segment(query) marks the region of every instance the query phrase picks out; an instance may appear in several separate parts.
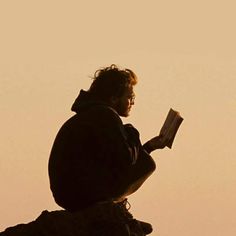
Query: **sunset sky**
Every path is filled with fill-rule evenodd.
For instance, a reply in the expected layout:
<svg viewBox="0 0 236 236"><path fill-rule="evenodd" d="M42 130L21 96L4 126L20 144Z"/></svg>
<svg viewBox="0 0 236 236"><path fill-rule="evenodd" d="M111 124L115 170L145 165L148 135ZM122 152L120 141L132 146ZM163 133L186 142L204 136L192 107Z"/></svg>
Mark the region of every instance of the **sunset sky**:
<svg viewBox="0 0 236 236"><path fill-rule="evenodd" d="M153 152L152 155L156 162L157 170L135 194L129 197L131 212L138 219L152 223L154 229L153 236L236 236L236 230L236 89L236 41L235 26L236 18L234 1L187 0L171 1L150 0L145 1L123 0L117 1L43 0L39 1L25 0L1 0L0 5L0 105L1 112L0 158L0 231L17 224L30 222L37 218L43 210L51 211L60 209L54 202L49 187L47 167L50 150L56 134L63 123L74 114L69 110L80 89L88 89L91 82L90 77L98 68L114 64L134 70L140 80L135 87L136 99L130 117L123 119L124 123L132 123L140 132L142 143L157 135L170 108L178 110L184 118L172 148Z"/></svg>

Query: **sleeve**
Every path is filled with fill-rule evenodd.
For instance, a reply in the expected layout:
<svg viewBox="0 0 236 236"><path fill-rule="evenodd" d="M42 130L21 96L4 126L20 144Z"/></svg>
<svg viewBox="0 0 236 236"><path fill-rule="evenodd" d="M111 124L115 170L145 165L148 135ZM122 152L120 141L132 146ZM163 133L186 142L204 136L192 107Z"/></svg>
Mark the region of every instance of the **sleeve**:
<svg viewBox="0 0 236 236"><path fill-rule="evenodd" d="M142 146L140 141L139 134L138 130L130 124L123 125L122 121L117 114L113 113L114 114L105 114L110 117L103 120L107 120L105 127L109 138L108 145L108 149L110 152L112 159L112 170L115 177L114 184L114 196L119 198L120 197L124 197L136 191L145 181L152 173L156 167L155 163L152 158L145 150Z"/></svg>
<svg viewBox="0 0 236 236"><path fill-rule="evenodd" d="M154 151L152 147L150 145L148 141L143 145L143 147L148 154L149 154L153 151Z"/></svg>
<svg viewBox="0 0 236 236"><path fill-rule="evenodd" d="M127 166L134 165L138 158L141 145L139 138L139 134L137 130L133 126L129 124L127 125L123 125L122 121L117 113L111 109L107 109L102 111L104 112L99 114L100 118L99 126L102 131L102 137L107 145L106 144L106 148L108 155L112 157L113 162L118 162L115 164L121 168L127 168Z"/></svg>

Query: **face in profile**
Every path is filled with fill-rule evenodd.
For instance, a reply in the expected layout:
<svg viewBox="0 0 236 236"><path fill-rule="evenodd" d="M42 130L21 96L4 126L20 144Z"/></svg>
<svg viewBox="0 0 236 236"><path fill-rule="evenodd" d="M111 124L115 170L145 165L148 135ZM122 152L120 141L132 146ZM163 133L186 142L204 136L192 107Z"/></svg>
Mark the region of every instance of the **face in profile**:
<svg viewBox="0 0 236 236"><path fill-rule="evenodd" d="M122 96L118 98L116 98L114 104L113 102L113 107L117 112L120 116L124 117L128 117L132 107L134 104L134 100L135 96L133 90L133 86L131 86L127 88Z"/></svg>

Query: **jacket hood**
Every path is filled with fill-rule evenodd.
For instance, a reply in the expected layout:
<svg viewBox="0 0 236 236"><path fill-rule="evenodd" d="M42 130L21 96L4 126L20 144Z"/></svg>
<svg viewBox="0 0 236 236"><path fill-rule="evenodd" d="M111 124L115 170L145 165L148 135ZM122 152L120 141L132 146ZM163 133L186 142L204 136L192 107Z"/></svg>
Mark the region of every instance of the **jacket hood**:
<svg viewBox="0 0 236 236"><path fill-rule="evenodd" d="M76 99L75 100L71 108L71 110L77 113L83 111L90 109L90 108L98 105L107 106L109 105L101 101L99 101L93 98L93 97L90 93L90 92L84 90L80 90L80 92Z"/></svg>

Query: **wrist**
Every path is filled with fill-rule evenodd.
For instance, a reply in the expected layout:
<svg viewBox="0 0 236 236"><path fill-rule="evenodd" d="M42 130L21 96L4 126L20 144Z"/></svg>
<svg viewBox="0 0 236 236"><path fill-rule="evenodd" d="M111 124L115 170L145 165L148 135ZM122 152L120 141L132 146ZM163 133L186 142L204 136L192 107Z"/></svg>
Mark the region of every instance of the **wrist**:
<svg viewBox="0 0 236 236"><path fill-rule="evenodd" d="M154 150L152 146L150 141L147 141L143 146L144 149L149 153L150 153Z"/></svg>

